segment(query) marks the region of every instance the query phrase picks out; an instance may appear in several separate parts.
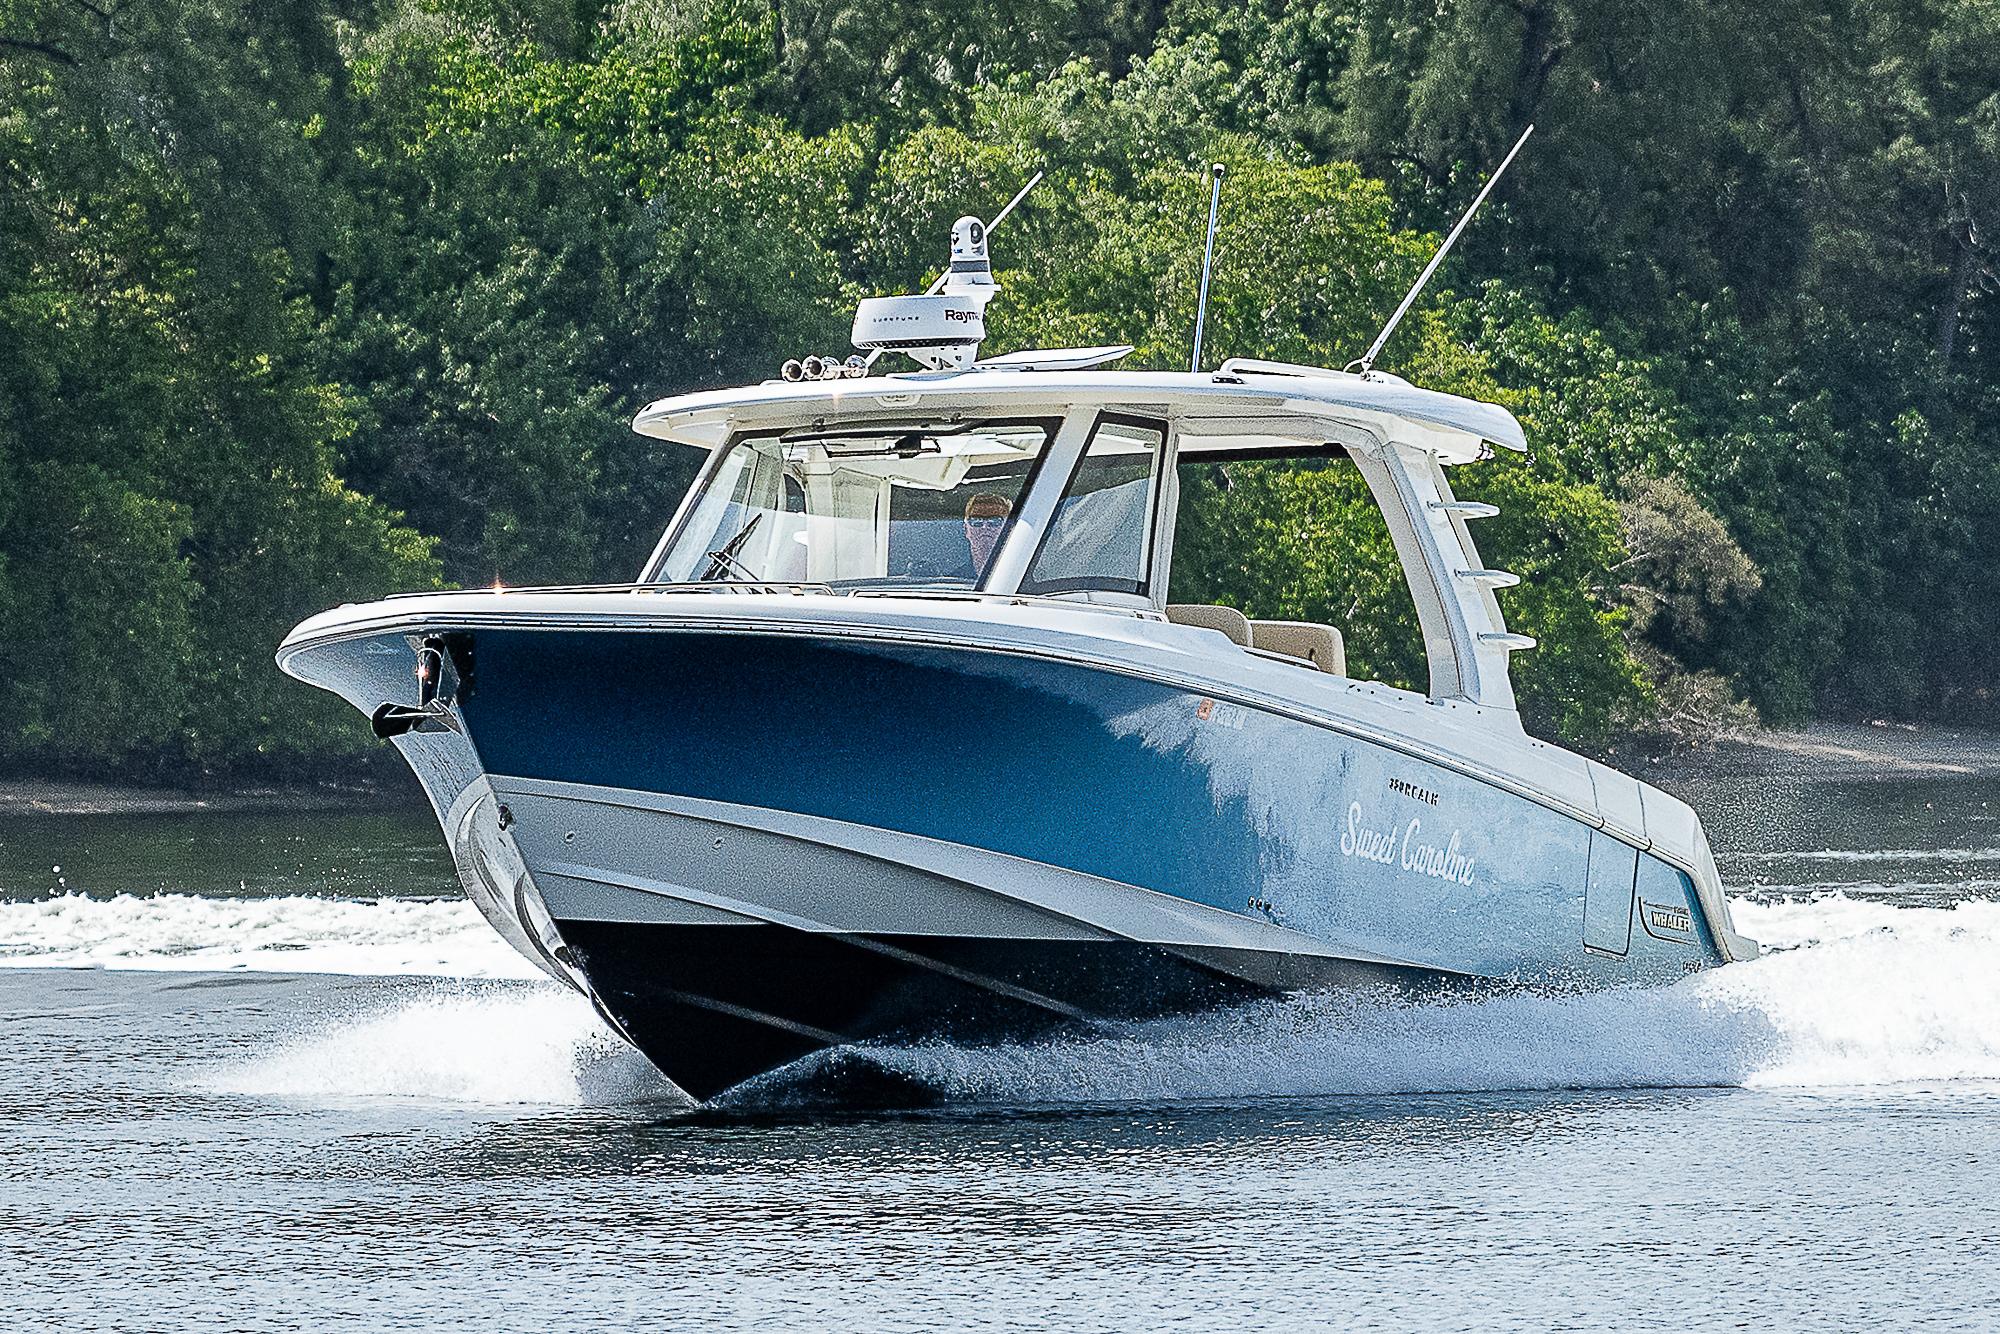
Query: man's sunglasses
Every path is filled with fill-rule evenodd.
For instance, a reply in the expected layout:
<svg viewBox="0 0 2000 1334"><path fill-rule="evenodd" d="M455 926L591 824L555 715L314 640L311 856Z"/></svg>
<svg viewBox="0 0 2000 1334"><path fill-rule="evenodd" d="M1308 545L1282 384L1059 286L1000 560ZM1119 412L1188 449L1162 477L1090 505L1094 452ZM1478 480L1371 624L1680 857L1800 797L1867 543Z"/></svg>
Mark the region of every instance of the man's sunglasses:
<svg viewBox="0 0 2000 1334"><path fill-rule="evenodd" d="M1000 528L1005 521L1004 516L978 516L967 518L965 522L970 529L989 530Z"/></svg>

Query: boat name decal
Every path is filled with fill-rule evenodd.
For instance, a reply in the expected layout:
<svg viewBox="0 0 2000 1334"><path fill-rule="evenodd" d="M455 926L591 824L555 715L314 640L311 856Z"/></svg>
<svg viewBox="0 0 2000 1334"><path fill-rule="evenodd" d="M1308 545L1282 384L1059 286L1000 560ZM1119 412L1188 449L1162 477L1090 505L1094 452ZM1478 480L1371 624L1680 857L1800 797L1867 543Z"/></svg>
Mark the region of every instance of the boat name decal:
<svg viewBox="0 0 2000 1334"><path fill-rule="evenodd" d="M1474 882L1475 858L1461 852L1461 832L1455 828L1444 845L1420 840L1422 819L1414 817L1399 831L1393 826L1386 829L1369 828L1363 821L1363 806L1358 800L1351 804L1339 844L1343 855L1386 865L1399 865L1404 871L1469 886Z"/></svg>
<svg viewBox="0 0 2000 1334"><path fill-rule="evenodd" d="M1386 780L1389 790L1434 807L1439 805L1440 799L1437 793L1393 776Z"/></svg>

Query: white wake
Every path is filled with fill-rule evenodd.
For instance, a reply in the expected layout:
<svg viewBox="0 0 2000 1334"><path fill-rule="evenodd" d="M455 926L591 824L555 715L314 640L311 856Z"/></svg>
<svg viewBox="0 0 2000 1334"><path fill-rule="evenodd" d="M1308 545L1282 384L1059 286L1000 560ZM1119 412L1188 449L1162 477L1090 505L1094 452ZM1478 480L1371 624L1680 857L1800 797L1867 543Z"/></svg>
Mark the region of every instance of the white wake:
<svg viewBox="0 0 2000 1334"><path fill-rule="evenodd" d="M0 903L0 966L415 975L479 978L540 977L534 966L505 944L467 900L357 899L311 897L216 897L182 894L98 898L66 894L31 901Z"/></svg>
<svg viewBox="0 0 2000 1334"><path fill-rule="evenodd" d="M1658 988L1565 996L1507 995L1476 1002L1415 1004L1357 995L1314 995L1259 1002L1209 1016L1139 1025L1084 1039L982 1048L923 1045L874 1047L868 1058L929 1085L951 1102L1019 1104L1484 1090L1682 1086L1818 1087L2000 1080L2000 901L1979 898L1948 907L1900 907L1880 899L1833 896L1735 903L1738 928L1765 943L1766 956ZM660 1095L658 1079L602 1025L585 1000L554 985L473 985L405 980L360 1012L323 1017L277 1048L215 1075L216 1087L279 1098L398 1097L572 1105ZM0 962L8 965L314 972L499 980L537 977L464 902L164 896L97 899L72 896L0 905Z"/></svg>
<svg viewBox="0 0 2000 1334"><path fill-rule="evenodd" d="M386 1098L492 1105L596 1106L682 1100L677 1091L603 1024L584 997L546 980L538 984L476 989L428 986L364 1012L324 1016L302 1032L249 1059L232 1061L202 1073L195 1082L208 1091L317 1103Z"/></svg>
<svg viewBox="0 0 2000 1334"><path fill-rule="evenodd" d="M1948 909L1898 908L1877 902L1826 899L1802 903L1738 903L1736 923L1772 952L1665 987L1561 996L1507 995L1474 1002L1419 1004L1328 993L1268 1001L1201 1018L1156 1023L1095 1040L976 1049L922 1046L881 1051L882 1062L967 1101L1088 1101L1590 1088L1741 1086L1824 1087L2000 1080L2000 903L1975 900Z"/></svg>

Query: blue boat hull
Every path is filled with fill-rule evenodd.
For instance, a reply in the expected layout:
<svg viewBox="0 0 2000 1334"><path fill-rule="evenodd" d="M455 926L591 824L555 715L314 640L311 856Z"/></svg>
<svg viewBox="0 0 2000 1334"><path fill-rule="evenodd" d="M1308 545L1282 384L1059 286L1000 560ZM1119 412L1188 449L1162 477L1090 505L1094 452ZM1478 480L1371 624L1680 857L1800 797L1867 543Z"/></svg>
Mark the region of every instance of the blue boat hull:
<svg viewBox="0 0 2000 1334"><path fill-rule="evenodd" d="M450 730L405 735L397 742L430 788L473 894L513 915L552 971L584 984L605 1014L670 1077L699 1099L830 1044L916 1036L975 1041L1213 1007L1264 992L1348 984L1414 989L1499 983L1570 988L1664 981L1722 961L1686 874L1565 813L1478 778L1317 720L1144 675L1022 653L858 637L672 629L478 629ZM382 684L324 681L367 708ZM312 651L366 665L353 641Z"/></svg>

